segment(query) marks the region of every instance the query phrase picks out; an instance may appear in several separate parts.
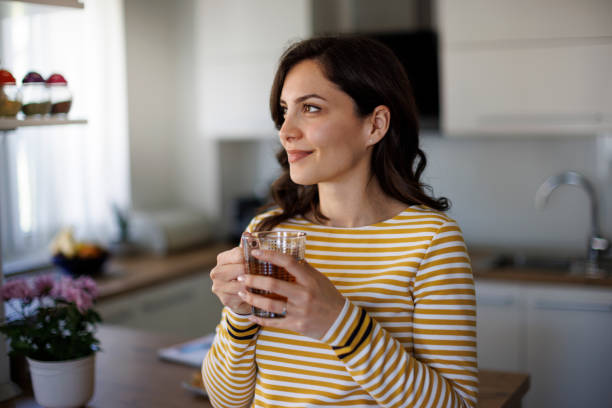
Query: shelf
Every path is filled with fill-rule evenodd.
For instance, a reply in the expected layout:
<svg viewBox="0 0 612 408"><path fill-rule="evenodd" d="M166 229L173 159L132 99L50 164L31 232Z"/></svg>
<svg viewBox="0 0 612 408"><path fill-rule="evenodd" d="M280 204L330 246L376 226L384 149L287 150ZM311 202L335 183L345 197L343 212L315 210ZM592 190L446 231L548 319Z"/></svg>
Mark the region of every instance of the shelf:
<svg viewBox="0 0 612 408"><path fill-rule="evenodd" d="M64 9L65 10L83 10L84 4L74 0L0 0L0 18L16 18L24 16L29 16L53 12Z"/></svg>
<svg viewBox="0 0 612 408"><path fill-rule="evenodd" d="M51 118L23 119L0 118L0 130L14 130L20 127L33 126L53 126L58 125L81 124L86 124L88 120L82 119L73 119Z"/></svg>
<svg viewBox="0 0 612 408"><path fill-rule="evenodd" d="M77 0L1 0L5 2L18 3L26 3L40 5L44 5L60 7L78 8L82 9L84 7L83 3Z"/></svg>

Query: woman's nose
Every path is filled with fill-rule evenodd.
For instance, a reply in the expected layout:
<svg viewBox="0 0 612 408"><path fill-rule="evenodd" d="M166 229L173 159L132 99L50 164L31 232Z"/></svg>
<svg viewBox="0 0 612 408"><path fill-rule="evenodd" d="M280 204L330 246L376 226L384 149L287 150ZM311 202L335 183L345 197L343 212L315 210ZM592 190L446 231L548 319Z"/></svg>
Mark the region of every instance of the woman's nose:
<svg viewBox="0 0 612 408"><path fill-rule="evenodd" d="M299 138L301 133L297 125L296 127L295 121L290 115L286 115L285 119L279 131L279 136L282 142L283 141L289 142Z"/></svg>

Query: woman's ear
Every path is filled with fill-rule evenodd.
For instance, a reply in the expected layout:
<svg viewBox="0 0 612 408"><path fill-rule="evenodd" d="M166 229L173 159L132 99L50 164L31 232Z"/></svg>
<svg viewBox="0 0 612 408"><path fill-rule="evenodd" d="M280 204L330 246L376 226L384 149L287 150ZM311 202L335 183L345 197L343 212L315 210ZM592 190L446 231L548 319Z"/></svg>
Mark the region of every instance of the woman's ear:
<svg viewBox="0 0 612 408"><path fill-rule="evenodd" d="M387 106L382 105L378 105L373 111L370 115L370 119L369 121L370 127L366 146L372 146L379 142L386 134L389 128L390 124L390 111Z"/></svg>

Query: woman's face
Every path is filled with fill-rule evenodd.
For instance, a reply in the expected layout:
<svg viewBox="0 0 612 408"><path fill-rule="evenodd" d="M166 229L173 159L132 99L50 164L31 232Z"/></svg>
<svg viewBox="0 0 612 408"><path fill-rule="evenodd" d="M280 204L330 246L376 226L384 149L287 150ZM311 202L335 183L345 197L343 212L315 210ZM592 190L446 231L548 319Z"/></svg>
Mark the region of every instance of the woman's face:
<svg viewBox="0 0 612 408"><path fill-rule="evenodd" d="M353 99L325 77L318 62L311 60L305 60L296 65L288 72L281 92L280 103L281 109L284 113L284 122L279 132L281 142L287 153L290 167L290 176L293 182L303 185L309 185L330 182L349 182L356 179L364 179L356 176L361 172L368 173L370 168L370 152L368 140L371 127L367 116L362 118L357 115Z"/></svg>

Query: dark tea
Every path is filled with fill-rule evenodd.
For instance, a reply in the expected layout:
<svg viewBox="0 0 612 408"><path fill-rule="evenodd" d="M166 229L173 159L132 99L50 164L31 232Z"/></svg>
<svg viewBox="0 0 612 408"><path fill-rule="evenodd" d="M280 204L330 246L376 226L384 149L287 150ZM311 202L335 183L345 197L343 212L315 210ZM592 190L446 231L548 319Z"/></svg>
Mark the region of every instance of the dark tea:
<svg viewBox="0 0 612 408"><path fill-rule="evenodd" d="M261 232L244 233L241 238L241 242L244 253L244 257L248 270L249 274L268 276L283 280L290 282L295 282L295 278L284 268L257 259L251 255L251 250L258 249L272 251L290 255L299 260L304 260L306 235L304 232L284 231L259 231ZM259 317L270 318L281 318L286 315L283 313L276 313L252 307L253 314ZM272 299L287 302L287 298L283 296L263 290L248 288L251 293L265 296Z"/></svg>
<svg viewBox="0 0 612 408"><path fill-rule="evenodd" d="M286 269L272 264L254 259L250 259L248 263L249 271L250 274L269 276L278 279L290 282L295 282L295 277L289 273ZM263 290L248 288L248 290L252 293L264 296L276 300L280 300L286 302L287 298L271 292ZM281 314L275 313L254 307L253 308L253 314L259 317L268 318L272 318L285 317Z"/></svg>

